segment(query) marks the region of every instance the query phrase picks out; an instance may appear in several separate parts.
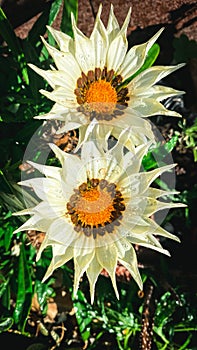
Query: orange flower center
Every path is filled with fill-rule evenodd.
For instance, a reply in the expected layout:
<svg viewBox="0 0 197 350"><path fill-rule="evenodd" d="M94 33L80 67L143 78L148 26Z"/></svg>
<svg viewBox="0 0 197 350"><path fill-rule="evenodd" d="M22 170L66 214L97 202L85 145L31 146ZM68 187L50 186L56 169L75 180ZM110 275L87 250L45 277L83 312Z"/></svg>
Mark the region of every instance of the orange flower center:
<svg viewBox="0 0 197 350"><path fill-rule="evenodd" d="M109 121L114 118L118 118L120 115L124 114L123 110L128 106L129 97L129 93L128 88L122 86L122 82L123 78L119 75L116 75L113 69L108 71L106 67L104 67L103 70L96 68L87 72L87 74L81 73L81 76L77 80L76 88L74 91L78 105L78 111L84 113L91 121L95 118L98 120L102 120Z"/></svg>
<svg viewBox="0 0 197 350"><path fill-rule="evenodd" d="M107 192L101 192L94 188L91 188L90 190L82 194L81 198L79 200L76 205L76 211L78 215L78 219L81 220L82 224L93 226L97 226L99 225L103 226L106 222L110 220L111 212L114 210L113 205L113 201L110 194Z"/></svg>
<svg viewBox="0 0 197 350"><path fill-rule="evenodd" d="M86 103L89 105L91 110L93 110L98 113L112 113L116 105L117 101L117 95L116 91L110 83L103 80L99 80L92 83L86 93L85 98Z"/></svg>
<svg viewBox="0 0 197 350"><path fill-rule="evenodd" d="M74 190L75 193L71 196L69 201L67 205L68 214L70 214L71 220L74 225L74 229L78 232L82 231L87 236L91 236L92 234L95 239L97 234L103 235L107 232L109 233L114 231L114 226L120 225L120 221L118 221L122 219L122 213L125 209L124 200L120 191L118 191L115 184L111 183L104 179L103 180L95 179L88 180L87 183L84 183L79 186L79 188Z"/></svg>

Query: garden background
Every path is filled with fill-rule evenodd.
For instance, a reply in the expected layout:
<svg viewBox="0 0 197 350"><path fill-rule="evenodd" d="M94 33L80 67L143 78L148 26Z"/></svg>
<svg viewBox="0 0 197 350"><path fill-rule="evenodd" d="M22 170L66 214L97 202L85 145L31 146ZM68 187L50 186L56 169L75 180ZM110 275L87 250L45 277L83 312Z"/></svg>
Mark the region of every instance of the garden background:
<svg viewBox="0 0 197 350"><path fill-rule="evenodd" d="M44 283L40 283L50 260L50 252L46 252L45 257L36 263L36 252L43 239L43 233L34 231L20 233L13 235L13 231L22 223L19 218L12 216L13 212L23 208L24 204L20 188L15 184L21 179L21 172L28 176L33 171L24 160L25 151L33 135L38 134L39 143L32 144L32 157L38 163L42 153L48 146L48 142L54 142L66 152L72 152L77 142L77 132L70 132L56 137L57 124L53 122L45 124L41 121L32 119L34 116L49 111L53 104L39 93L39 89L48 87L46 83L27 67L27 63L31 62L45 69L49 67L52 61L42 43L40 35L46 36L46 24L72 35L70 16L71 11L75 14L78 26L86 35L90 36L100 1L71 0L35 1L23 1L0 1L0 128L0 310L0 339L5 348L11 348L12 344L21 350L70 349L142 349L197 350L196 326L197 322L197 289L196 260L197 238L196 213L197 197L197 24L196 18L197 8L195 1L127 1L112 1L115 14L121 26L130 6L132 6L132 14L128 32L129 47L146 41L164 25L165 29L158 41L160 51L154 63L168 65L186 62L186 67L168 77L163 83L177 89L187 91L183 97L169 98L164 102L168 109L175 110L182 114L182 119L158 116L150 118L163 137L164 142L159 142L143 161L145 169L153 169L155 156L164 162L170 153L176 165L176 190L180 191L178 200L188 205L185 209L174 209L169 211L162 225L181 239L181 243L164 242L173 257L169 258L144 248L136 247L140 270L144 283L144 293L140 292L126 269L117 265L117 279L121 296L119 302L115 296L108 277L104 272L98 279L95 303L90 305L88 283L84 277L76 300L72 298L73 266L71 262L56 271L50 279ZM103 1L102 19L106 25L109 12L110 2ZM53 39L49 36L49 43L54 44Z"/></svg>

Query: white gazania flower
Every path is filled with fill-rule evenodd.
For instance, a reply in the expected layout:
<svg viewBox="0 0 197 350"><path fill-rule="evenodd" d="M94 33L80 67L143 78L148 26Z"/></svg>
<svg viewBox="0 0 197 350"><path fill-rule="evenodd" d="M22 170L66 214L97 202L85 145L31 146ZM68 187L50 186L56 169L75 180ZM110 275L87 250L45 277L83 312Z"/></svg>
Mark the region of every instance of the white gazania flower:
<svg viewBox="0 0 197 350"><path fill-rule="evenodd" d="M147 152L149 144L138 146L135 153L125 151L125 146L130 133L123 131L115 145L106 151L98 149L93 141L89 141L82 146L80 156L63 152L55 144L49 144L61 163L61 167L56 167L28 162L46 176L34 178L20 182L21 185L30 187L41 200L39 204L30 208L14 214L32 216L19 228L15 232L31 229L46 232L45 238L39 250L37 259L40 259L42 251L48 246L52 247L53 258L44 278L45 281L54 270L74 258L74 295L76 295L81 277L86 272L90 284L91 302L94 302L95 285L102 268L107 271L111 279L115 292L118 298L115 274L116 267L118 262L126 267L141 290L142 282L138 268L136 254L133 245L137 244L170 256L168 251L163 248L155 235L162 236L178 241L178 237L168 232L158 225L151 217L156 212L162 209L185 206L180 203L169 203L157 199L175 191L167 192L150 186L155 179L165 172L173 168L174 164L167 165L148 172L141 171L141 160Z"/></svg>
<svg viewBox="0 0 197 350"><path fill-rule="evenodd" d="M44 95L56 103L48 114L36 116L37 119L56 119L66 123L59 132L65 132L72 129L79 128L79 145L86 137L87 127L92 119L96 119L98 123L96 123L98 137L104 139L104 135L110 133L117 137L122 129L132 127L131 135L133 140L133 144L137 145L148 140L155 140L149 120L144 118L155 115L180 116L177 112L166 109L161 102L171 96L179 95L185 93L156 83L184 65L182 64L171 66L156 66L146 69L130 80L143 65L147 56L148 52L164 29L160 29L147 43L133 46L128 52L127 29L130 18L130 10L121 28L120 28L111 6L108 23L106 29L100 18L102 6L99 7L94 27L90 38L86 37L77 27L73 14L72 17L72 27L74 35L74 39L66 34L51 27L47 27L57 43L59 49L51 46L43 39L44 44L57 66L45 71L32 64L29 65L50 84L53 91L39 90ZM98 127L102 125L106 127Z"/></svg>

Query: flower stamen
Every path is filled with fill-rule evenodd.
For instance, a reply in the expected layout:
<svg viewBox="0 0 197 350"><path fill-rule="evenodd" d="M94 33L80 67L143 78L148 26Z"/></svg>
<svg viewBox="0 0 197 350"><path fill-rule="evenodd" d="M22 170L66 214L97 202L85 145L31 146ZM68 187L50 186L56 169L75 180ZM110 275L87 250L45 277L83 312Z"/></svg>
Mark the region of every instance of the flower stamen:
<svg viewBox="0 0 197 350"><path fill-rule="evenodd" d="M70 200L67 204L67 211L70 216L72 222L73 222L75 231L80 232L82 231L86 236L93 236L94 239L98 234L102 236L106 233L110 233L114 231L114 226L120 225L119 219L120 221L122 218L122 212L125 210L124 199L122 196L121 192L116 189L116 185L113 183L108 183L106 179L101 180L92 178L85 183L81 184L75 192L70 198Z"/></svg>
<svg viewBox="0 0 197 350"><path fill-rule="evenodd" d="M77 83L77 87L74 92L76 96L77 102L80 105L77 110L82 112L86 115L92 120L95 118L98 120L106 120L108 121L115 118L119 115L124 114L122 110L128 106L127 100L129 100L128 89L124 87L121 87L122 79L121 75L116 75L113 69L107 71L106 66L101 72L101 68L95 68L95 71L91 70L85 75L82 71L81 77L78 78Z"/></svg>

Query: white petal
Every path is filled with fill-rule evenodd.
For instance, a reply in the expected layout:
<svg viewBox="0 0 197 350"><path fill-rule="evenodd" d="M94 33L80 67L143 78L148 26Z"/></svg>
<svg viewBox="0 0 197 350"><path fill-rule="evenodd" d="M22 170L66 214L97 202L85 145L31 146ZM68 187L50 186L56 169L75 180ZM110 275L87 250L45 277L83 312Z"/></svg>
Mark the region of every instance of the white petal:
<svg viewBox="0 0 197 350"><path fill-rule="evenodd" d="M135 152L137 153L128 152L125 154L122 160L122 166L125 170L119 180L120 181L132 174L137 173L138 173L141 167L141 163L143 158L148 151L151 142L146 143L146 144L136 147Z"/></svg>
<svg viewBox="0 0 197 350"><path fill-rule="evenodd" d="M113 121L114 127L112 131L112 134L117 138L121 131L122 130L128 127L130 127L130 138L124 146L133 151L134 151L134 147L133 146L148 142L147 141L147 139L150 140L154 140L154 135L152 129L151 121L141 118L144 117L142 114L139 116L138 106L137 102L134 106L135 109L128 108L128 112ZM136 101L134 98L134 102Z"/></svg>
<svg viewBox="0 0 197 350"><path fill-rule="evenodd" d="M147 98L133 97L135 98L131 98L131 99L129 102L133 109L137 111L144 117L146 117L156 115L165 115L170 116L181 117L181 116L178 112L169 110L164 107L160 102L152 98Z"/></svg>
<svg viewBox="0 0 197 350"><path fill-rule="evenodd" d="M38 231L45 232L47 231L51 223L51 220L48 218L43 218L39 215L36 214L29 219L21 226L12 233L15 233L28 230L34 230Z"/></svg>
<svg viewBox="0 0 197 350"><path fill-rule="evenodd" d="M107 160L105 159L104 154L105 153L101 154L101 152L97 147L93 141L87 141L87 142L83 144L83 147L81 153L81 158L84 164L86 171L87 176L89 179L94 178L101 178L106 175Z"/></svg>
<svg viewBox="0 0 197 350"><path fill-rule="evenodd" d="M118 72L124 79L124 80L130 77L138 71L144 63L146 57L149 50L155 42L160 35L164 28L161 28L149 41L143 44L133 46L128 52Z"/></svg>
<svg viewBox="0 0 197 350"><path fill-rule="evenodd" d="M68 52L63 52L62 50L58 50L52 46L50 45L42 38L42 40L44 43L49 53L52 57L58 69L61 70L68 72L69 75L71 75L71 71L75 78L80 76L81 71L79 66L75 58L72 53Z"/></svg>
<svg viewBox="0 0 197 350"><path fill-rule="evenodd" d="M176 241L179 242L180 242L180 240L176 235L172 234L171 233L167 231L156 223L155 221L149 218L147 218L147 224L148 222L150 226L149 227L149 233L156 235L162 236Z"/></svg>
<svg viewBox="0 0 197 350"><path fill-rule="evenodd" d="M186 64L179 64L175 66L153 66L145 70L138 75L130 82L128 86L129 90L133 92L133 94L137 94L142 90L144 90L150 87L168 75L184 66Z"/></svg>
<svg viewBox="0 0 197 350"><path fill-rule="evenodd" d="M110 42L115 38L120 29L119 24L114 14L113 8L113 4L111 4L110 9L109 17L108 19L107 30L108 36L110 40Z"/></svg>
<svg viewBox="0 0 197 350"><path fill-rule="evenodd" d="M114 290L117 297L119 300L119 294L117 288L115 274L117 263L118 257L118 253L115 244L112 244L107 246L99 248L96 249L96 254L98 261L99 264L108 272L111 279Z"/></svg>
<svg viewBox="0 0 197 350"><path fill-rule="evenodd" d="M62 217L57 219L52 222L47 232L47 238L48 244L51 244L55 242L61 244L66 247L70 246L74 248L74 243L78 236L76 232L74 230L73 225L69 223L67 219Z"/></svg>
<svg viewBox="0 0 197 350"><path fill-rule="evenodd" d="M72 61L72 65L69 65L69 59L67 60L67 64L68 65L64 66L64 71L63 69L59 67L59 70L44 70L39 68L32 64L29 64L30 68L32 68L35 72L43 77L51 86L54 89L58 87L61 87L65 89L65 98L69 98L74 97L74 91L76 86L76 82L79 76L80 76L80 72L79 70L79 74L76 74L77 69L74 65L73 59Z"/></svg>
<svg viewBox="0 0 197 350"><path fill-rule="evenodd" d="M127 49L127 41L120 35L118 35L112 42L109 47L107 55L107 66L108 70L110 70L112 69L116 72L124 59Z"/></svg>
<svg viewBox="0 0 197 350"><path fill-rule="evenodd" d="M73 15L72 16L72 23L75 41L75 56L80 67L82 71L83 71L86 75L88 71L96 69L95 68L95 60L94 43L88 38L77 28L75 19Z"/></svg>
<svg viewBox="0 0 197 350"><path fill-rule="evenodd" d="M31 208L24 209L20 211L12 213L13 216L17 216L20 215L18 216L23 215L30 215L35 213L34 208L35 207Z"/></svg>
<svg viewBox="0 0 197 350"><path fill-rule="evenodd" d="M66 34L61 31L57 30L50 26L47 26L47 28L54 38L58 44L60 48L61 51L66 52L73 52L73 40L70 36Z"/></svg>
<svg viewBox="0 0 197 350"><path fill-rule="evenodd" d="M99 264L96 256L94 256L93 261L92 259L91 263L87 269L86 273L89 281L90 287L91 300L91 304L93 304L94 300L95 290L95 285L99 275L102 270L102 268L100 264Z"/></svg>
<svg viewBox="0 0 197 350"><path fill-rule="evenodd" d="M48 268L43 279L42 278L42 282L46 281L51 275L55 269L62 266L68 262L68 261L72 259L73 255L73 248L68 247L65 249L64 247L64 254L62 255L54 255L54 252L53 253L54 256L53 257L51 263Z"/></svg>
<svg viewBox="0 0 197 350"><path fill-rule="evenodd" d="M160 253L164 254L168 256L170 256L170 252L162 248L159 242L159 241L154 238L154 242L152 238L146 236L144 237L141 235L136 236L133 234L130 236L128 236L128 239L131 243L139 245L156 251Z"/></svg>
<svg viewBox="0 0 197 350"><path fill-rule="evenodd" d="M63 121L67 119L65 118L69 112L69 109L64 106L60 105L56 103L55 103L52 108L49 112L45 114L41 114L37 116L34 117L34 119L48 119L63 120Z"/></svg>
<svg viewBox="0 0 197 350"><path fill-rule="evenodd" d="M36 195L42 200L57 202L58 200L62 200L65 198L64 193L64 189L65 185L62 180L61 182L60 182L56 179L40 177L41 178L32 178L18 183L23 186L32 187Z"/></svg>
<svg viewBox="0 0 197 350"><path fill-rule="evenodd" d="M126 208L125 214L121 222L127 230L132 229L137 226L142 226L146 227L150 226L145 217L140 214L139 210L135 211L129 210L129 208L127 205Z"/></svg>
<svg viewBox="0 0 197 350"><path fill-rule="evenodd" d="M116 162L118 163L122 162L122 160L124 156L124 146L127 142L130 137L130 129L128 128L124 128L120 133L117 141L115 145L110 149L109 154L118 161Z"/></svg>
<svg viewBox="0 0 197 350"><path fill-rule="evenodd" d="M75 188L79 186L84 179L84 175L85 171L83 163L80 158L76 155L71 155L66 158L63 168L64 176L64 177L66 184L66 185L70 190Z"/></svg>
<svg viewBox="0 0 197 350"><path fill-rule="evenodd" d="M90 40L93 42L95 55L95 67L100 67L101 69L104 68L104 67L106 63L106 56L108 45L108 38L106 30L100 18L102 6L99 6L99 8L92 33L90 37Z"/></svg>
<svg viewBox="0 0 197 350"><path fill-rule="evenodd" d="M74 93L72 89L66 89L62 87L58 87L51 91L52 92L45 90L42 89L38 91L49 99L53 101L58 103L63 106L67 109L68 108L74 109L78 106Z"/></svg>
<svg viewBox="0 0 197 350"><path fill-rule="evenodd" d="M38 170L43 174L48 177L51 177L56 179L61 180L61 174L62 170L60 168L53 166L49 166L41 164L36 163L31 161L27 161L27 163L31 165L34 168Z"/></svg>
<svg viewBox="0 0 197 350"><path fill-rule="evenodd" d="M176 164L170 164L150 171L144 172L139 173L131 175L124 179L120 181L119 185L121 186L121 192L122 192L124 188L129 190L129 186L130 187L130 191L132 191L135 196L139 194L141 194L145 192L153 181L159 176L166 171L168 171L175 167Z"/></svg>
<svg viewBox="0 0 197 350"><path fill-rule="evenodd" d="M81 256L82 255L74 256L74 265L75 269L74 282L74 297L76 297L77 292L79 285L80 279L84 273L90 265L91 264L95 254L95 251L93 250L89 252L91 253Z"/></svg>
<svg viewBox="0 0 197 350"><path fill-rule="evenodd" d="M129 271L141 290L143 289L143 285L142 281L138 268L138 264L136 254L134 249L131 244L130 249L131 250L129 250L125 252L125 256L122 258L120 259L119 257L119 262L124 266L126 267L128 271Z"/></svg>
<svg viewBox="0 0 197 350"><path fill-rule="evenodd" d="M130 19L131 12L131 8L130 8L123 24L121 29L114 39L112 40L112 36L109 38L113 41L110 43L107 55L107 66L108 70L112 69L116 72L123 61L127 51L128 46L127 35L127 29Z"/></svg>
<svg viewBox="0 0 197 350"><path fill-rule="evenodd" d="M148 197L157 198L171 195L176 194L180 193L179 192L175 190L169 191L159 189L150 187L150 188L146 189L148 190L144 192L143 195Z"/></svg>
<svg viewBox="0 0 197 350"><path fill-rule="evenodd" d="M154 214L154 213L164 209L176 208L181 207L186 207L186 205L182 203L163 202L162 202L154 199L149 197L150 198L142 198L143 208L145 205L144 212L143 210L144 215L148 216L148 217ZM142 208L142 205L141 206Z"/></svg>
<svg viewBox="0 0 197 350"><path fill-rule="evenodd" d="M65 159L69 156L65 153L67 152L62 151L59 147L52 143L49 144L49 145L52 150L56 156L59 160L62 166L64 165Z"/></svg>
<svg viewBox="0 0 197 350"><path fill-rule="evenodd" d="M153 98L157 100L157 101L161 101L169 97L177 96L185 93L184 91L176 90L172 88L158 85L156 85L151 87L147 90L143 90L139 91L138 89L137 93L138 97L147 98Z"/></svg>
<svg viewBox="0 0 197 350"><path fill-rule="evenodd" d="M65 200L60 201L60 200L57 201L59 202L50 204L50 202L45 202L45 201L38 204L34 209L34 211L40 213L40 215L41 215L46 218L48 217L51 219L53 219L64 216L66 211L66 209Z"/></svg>
<svg viewBox="0 0 197 350"><path fill-rule="evenodd" d="M81 151L81 158L84 163L88 160L89 160L102 157L103 155L104 157L104 153L101 154L100 150L98 148L94 142L95 141L87 141L86 144L85 142Z"/></svg>

